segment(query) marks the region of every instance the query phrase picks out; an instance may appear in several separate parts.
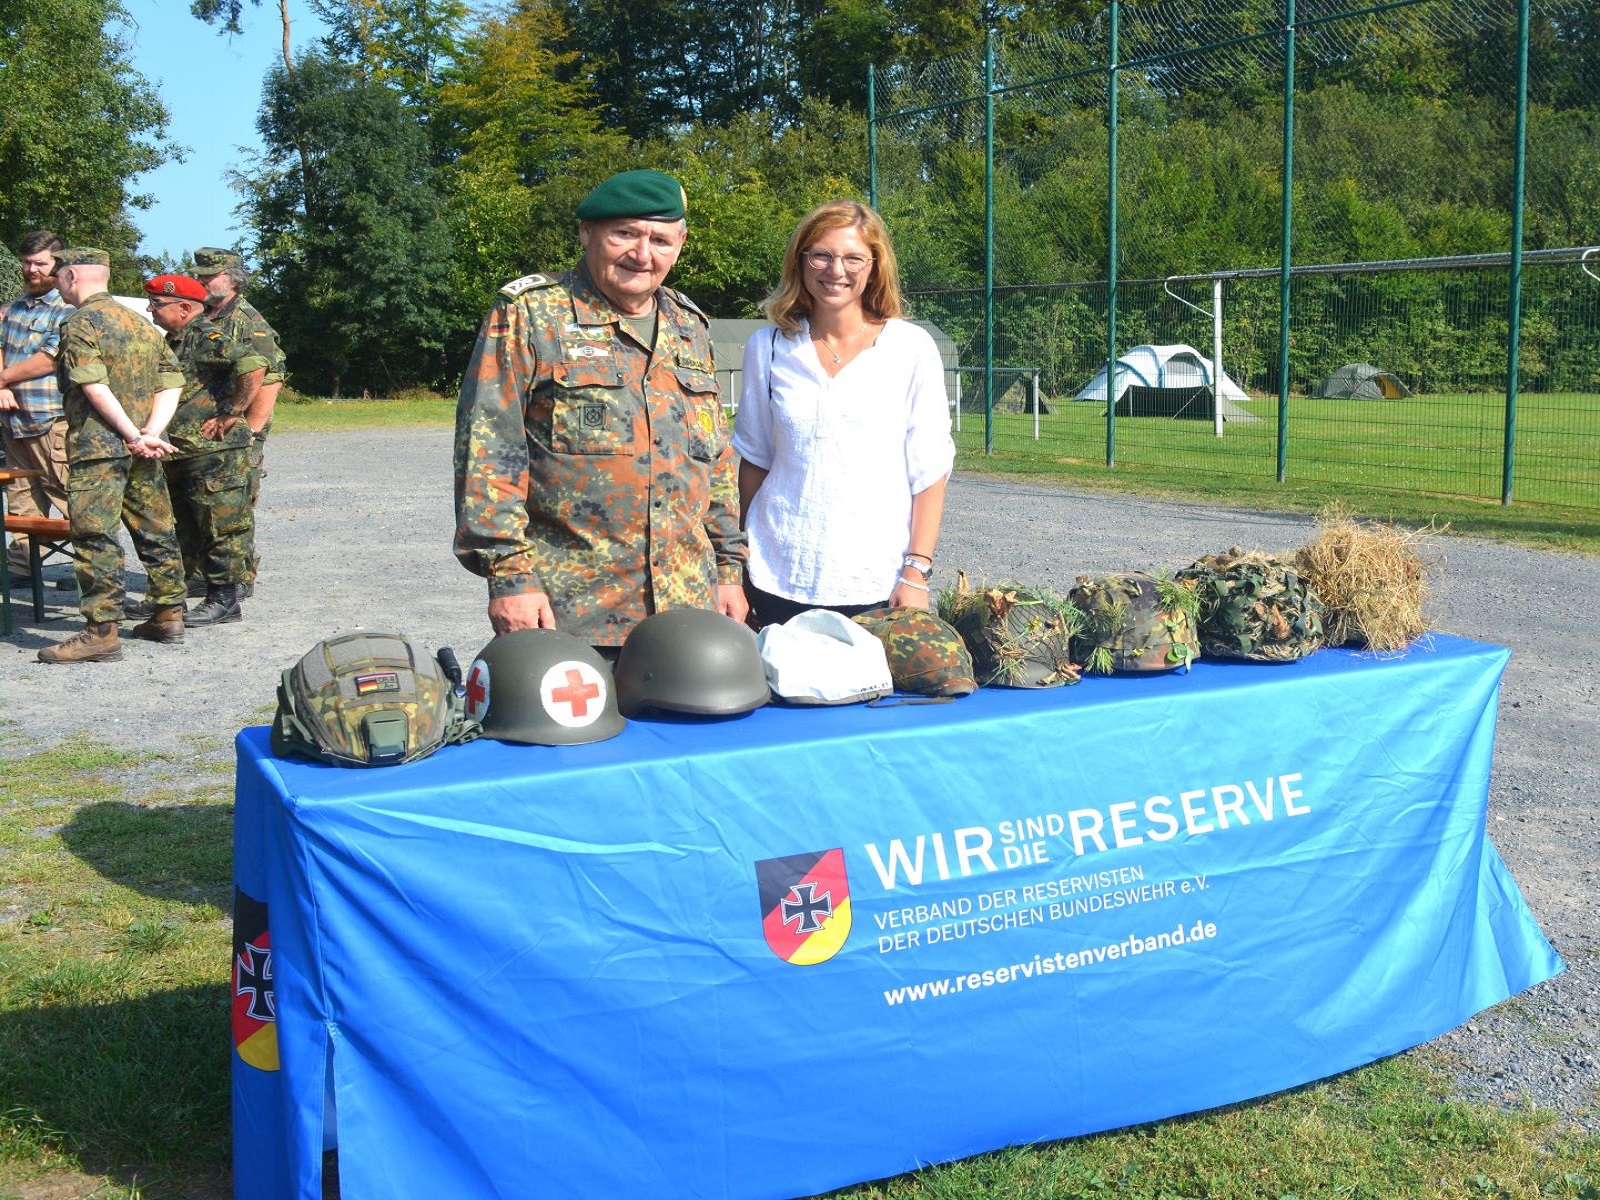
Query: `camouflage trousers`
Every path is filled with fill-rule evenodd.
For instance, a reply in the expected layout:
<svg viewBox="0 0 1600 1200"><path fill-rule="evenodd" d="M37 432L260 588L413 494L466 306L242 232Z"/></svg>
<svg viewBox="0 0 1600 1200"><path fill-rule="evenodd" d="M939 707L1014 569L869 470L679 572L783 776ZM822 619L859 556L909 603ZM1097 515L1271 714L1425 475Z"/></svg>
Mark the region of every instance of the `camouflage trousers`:
<svg viewBox="0 0 1600 1200"><path fill-rule="evenodd" d="M72 463L68 476L67 489L72 544L80 557L75 570L84 618L90 624L119 621L124 613L124 555L116 533L119 522L127 528L148 577L146 595L156 606L183 605L185 596L182 561L162 465L156 460L128 457Z"/></svg>
<svg viewBox="0 0 1600 1200"><path fill-rule="evenodd" d="M264 444L271 427L270 421L251 441L247 447L249 504L252 515L259 498L261 483L266 473L264 465ZM256 581L259 564L259 555L255 553L253 540L246 571L240 582L252 584Z"/></svg>
<svg viewBox="0 0 1600 1200"><path fill-rule="evenodd" d="M254 525L249 496L248 450L242 446L165 461L164 465L186 577L201 577L210 585L245 583L253 561Z"/></svg>

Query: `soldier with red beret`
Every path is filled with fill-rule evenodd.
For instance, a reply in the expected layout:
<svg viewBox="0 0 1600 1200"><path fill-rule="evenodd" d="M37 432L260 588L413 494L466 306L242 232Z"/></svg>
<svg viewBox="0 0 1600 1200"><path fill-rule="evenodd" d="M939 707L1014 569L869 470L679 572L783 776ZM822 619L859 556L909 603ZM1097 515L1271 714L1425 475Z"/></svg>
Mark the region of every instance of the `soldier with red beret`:
<svg viewBox="0 0 1600 1200"><path fill-rule="evenodd" d="M182 604L154 609L147 624L161 641L181 642L185 629L240 620L242 613L237 592L251 565L254 527L249 494L249 426L240 419L270 363L248 340L227 334L205 316L208 288L195 277L168 273L150 279L144 286L153 321L162 329L184 373L184 387L166 438L178 449L164 464L187 575L205 580L206 599L186 614Z"/></svg>

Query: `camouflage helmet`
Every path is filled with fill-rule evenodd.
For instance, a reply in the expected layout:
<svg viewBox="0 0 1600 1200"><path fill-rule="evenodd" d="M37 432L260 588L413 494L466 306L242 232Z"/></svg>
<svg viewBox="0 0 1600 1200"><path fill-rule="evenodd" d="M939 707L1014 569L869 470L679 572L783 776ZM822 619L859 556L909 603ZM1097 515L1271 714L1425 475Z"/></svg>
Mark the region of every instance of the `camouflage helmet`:
<svg viewBox="0 0 1600 1200"><path fill-rule="evenodd" d="M332 637L319 643L281 674L271 735L272 751L280 756L296 755L342 766L383 766L412 762L432 753L441 746L470 740L478 734L478 724L466 716L453 681L460 679L454 656L444 649L435 657L401 633L364 631Z"/></svg>
<svg viewBox="0 0 1600 1200"><path fill-rule="evenodd" d="M1175 577L1192 585L1199 601L1199 636L1204 655L1270 662L1295 661L1319 649L1324 641L1322 604L1305 579L1294 568L1271 556L1234 547L1225 552L1202 557Z"/></svg>
<svg viewBox="0 0 1600 1200"><path fill-rule="evenodd" d="M508 742L553 746L585 744L613 737L626 725L618 710L616 691L609 667L591 646L558 629L522 629L494 637L479 653L466 674L467 714L481 723L484 736Z"/></svg>
<svg viewBox="0 0 1600 1200"><path fill-rule="evenodd" d="M618 702L622 712L630 717L647 708L700 715L721 716L744 714L769 702L770 692L754 632L719 612L700 609L673 609L649 615L632 629L623 644L615 669Z"/></svg>
<svg viewBox="0 0 1600 1200"><path fill-rule="evenodd" d="M1080 577L1069 595L1086 619L1080 639L1079 660L1091 671L1108 674L1114 671L1143 672L1186 668L1200 654L1196 625L1197 600L1192 590L1185 584L1139 572Z"/></svg>
<svg viewBox="0 0 1600 1200"><path fill-rule="evenodd" d="M939 596L939 615L958 631L972 655L975 679L980 686L1051 687L1078 683L1082 674L1071 658L1071 639L1082 622L1082 614L1070 603L1049 590L1005 583L980 591L971 590L965 572L958 572L957 583Z"/></svg>
<svg viewBox="0 0 1600 1200"><path fill-rule="evenodd" d="M977 689L972 657L961 636L953 626L929 610L911 607L880 607L856 615L853 619L872 633L884 644L895 689L900 692L938 696L966 696Z"/></svg>

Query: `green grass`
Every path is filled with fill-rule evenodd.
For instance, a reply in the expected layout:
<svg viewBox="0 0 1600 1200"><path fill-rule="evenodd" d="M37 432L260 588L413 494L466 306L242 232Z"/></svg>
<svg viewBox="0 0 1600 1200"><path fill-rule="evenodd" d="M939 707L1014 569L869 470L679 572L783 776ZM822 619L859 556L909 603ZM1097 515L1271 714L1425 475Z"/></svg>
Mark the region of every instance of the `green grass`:
<svg viewBox="0 0 1600 1200"><path fill-rule="evenodd" d="M39 753L23 754L0 733L5 769L0 774L0 1198L31 1193L100 1197L223 1196L228 1158L228 1002L226 978L230 952L231 780L223 767L195 787L193 760L134 755L78 739ZM132 771L144 782L136 795L123 783Z"/></svg>
<svg viewBox="0 0 1600 1200"><path fill-rule="evenodd" d="M333 432L365 429L439 426L454 427L455 399L424 395L418 397L393 400L336 400L299 398L291 402L280 402L274 411L273 431L291 431Z"/></svg>
<svg viewBox="0 0 1600 1200"><path fill-rule="evenodd" d="M190 757L139 756L80 739L25 754L0 731L0 991L0 1198L42 1196L137 1200L200 1200L227 1194L229 1038L226 985L229 956L230 781L220 765L195 781ZM1456 1197L1600 1199L1600 1138L1576 1134L1542 1112L1497 1109L1447 1100L1450 1064L1440 1051L1424 1049L1294 1091L1212 1112L1065 1142L1002 1151L835 1193L853 1200L951 1200L1126 1197L1170 1200Z"/></svg>

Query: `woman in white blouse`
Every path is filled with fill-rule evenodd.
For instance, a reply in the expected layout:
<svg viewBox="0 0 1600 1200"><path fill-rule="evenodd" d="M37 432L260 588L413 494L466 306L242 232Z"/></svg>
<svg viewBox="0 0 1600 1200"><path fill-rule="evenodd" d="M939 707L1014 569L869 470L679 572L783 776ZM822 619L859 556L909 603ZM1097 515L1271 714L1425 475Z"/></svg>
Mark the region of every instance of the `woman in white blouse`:
<svg viewBox="0 0 1600 1200"><path fill-rule="evenodd" d="M750 544L747 592L757 625L775 624L809 608L827 607L849 615L885 604L927 608L946 485L954 457L942 362L930 334L903 319L896 259L885 226L873 209L853 201L834 201L817 208L800 223L787 247L780 286L762 305L773 326L756 333L746 345L733 445L741 456L738 486Z"/></svg>

